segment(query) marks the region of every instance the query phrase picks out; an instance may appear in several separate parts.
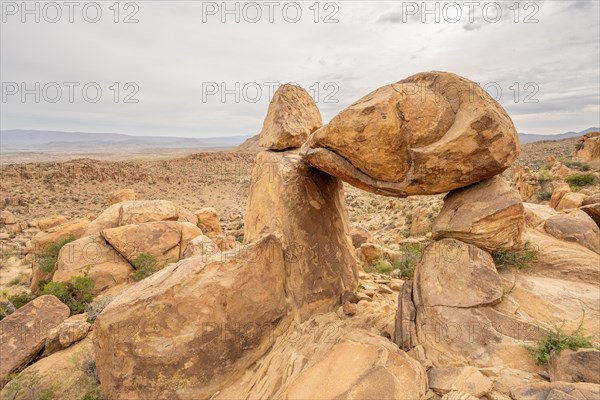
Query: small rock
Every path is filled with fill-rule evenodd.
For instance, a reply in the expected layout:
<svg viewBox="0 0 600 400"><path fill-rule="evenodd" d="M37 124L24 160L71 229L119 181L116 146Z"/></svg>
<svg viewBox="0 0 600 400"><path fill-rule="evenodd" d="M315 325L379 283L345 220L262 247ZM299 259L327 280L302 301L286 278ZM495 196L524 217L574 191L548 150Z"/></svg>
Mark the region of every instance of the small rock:
<svg viewBox="0 0 600 400"><path fill-rule="evenodd" d="M476 397L482 397L491 391L493 387L493 382L482 374L476 367L466 366L468 367L454 367L432 368L428 371L429 384L430 388L440 395L453 391L462 391Z"/></svg>
<svg viewBox="0 0 600 400"><path fill-rule="evenodd" d="M371 297L366 294L362 292L357 292L358 302L363 301L372 301Z"/></svg>
<svg viewBox="0 0 600 400"><path fill-rule="evenodd" d="M343 305L343 310L344 314L349 316L353 316L355 315L357 311L357 307L356 304L346 301Z"/></svg>
<svg viewBox="0 0 600 400"><path fill-rule="evenodd" d="M393 290L389 287L386 285L379 285L379 289L378 287L379 292L386 294L392 294L393 292Z"/></svg>

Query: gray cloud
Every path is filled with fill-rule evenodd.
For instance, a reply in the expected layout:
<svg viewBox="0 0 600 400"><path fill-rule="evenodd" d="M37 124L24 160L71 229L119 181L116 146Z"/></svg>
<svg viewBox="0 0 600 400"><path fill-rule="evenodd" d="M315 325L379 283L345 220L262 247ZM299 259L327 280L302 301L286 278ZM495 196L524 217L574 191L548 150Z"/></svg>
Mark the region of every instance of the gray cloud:
<svg viewBox="0 0 600 400"><path fill-rule="evenodd" d="M495 24L487 21L478 7L472 24L464 14L458 22L421 20L420 11L403 24L401 2L338 2L320 3L318 14L309 8L313 3L301 3L302 16L296 24L289 22L293 14L281 14L285 3L280 3L272 23L265 19L267 8L259 1L263 14L261 21L253 23L242 17L237 24L232 15L203 15L203 6L222 2L138 2L137 24L114 23L110 3L103 3L103 17L98 23L88 23L79 16L74 23L21 22L19 16L10 16L0 27L2 82L25 82L30 89L35 84L78 82L75 101L53 103L43 100L36 104L30 94L24 103L15 95L0 105L1 129L46 129L160 135L199 136L253 134L259 131L267 108L272 83L296 82L316 97L325 121L356 100L379 86L397 81L419 71L442 70L456 72L492 89L498 85L503 92L499 100L511 114L518 129L532 133L556 133L599 125L598 91L600 71L598 2L534 2L539 9L524 8L528 2L521 1L518 22L510 8L514 2L501 3L504 18ZM91 81L102 88L102 98L95 104L82 99L81 87ZM124 87L129 81L140 89L133 97L139 103L124 103L124 96L134 92ZM526 84L537 84L536 103L523 102L532 91ZM524 23L523 19L534 11L538 23ZM115 81L119 90L119 102L114 101ZM218 91L213 94L206 93L215 84ZM128 10L120 9L121 21Z"/></svg>

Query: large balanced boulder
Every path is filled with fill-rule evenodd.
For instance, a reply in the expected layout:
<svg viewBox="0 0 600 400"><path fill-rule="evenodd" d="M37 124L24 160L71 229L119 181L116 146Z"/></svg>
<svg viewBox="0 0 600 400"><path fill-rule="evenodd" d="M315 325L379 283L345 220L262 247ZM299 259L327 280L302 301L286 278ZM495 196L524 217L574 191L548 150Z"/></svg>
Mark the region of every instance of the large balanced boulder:
<svg viewBox="0 0 600 400"><path fill-rule="evenodd" d="M340 295L346 290L355 291L357 283L357 269L353 246L349 234L349 223L342 182L331 176L309 166L296 153L264 151L258 154L253 172L253 181L250 186L245 222L244 240L250 243L265 233L280 231L283 235L286 271L289 277L288 288L302 320L316 312L330 311L339 301Z"/></svg>
<svg viewBox="0 0 600 400"><path fill-rule="evenodd" d="M0 321L0 342L1 346L0 357L0 387L4 386L8 380L9 375L22 369L43 349L49 332L64 321L70 314L69 308L54 296L45 295L35 299Z"/></svg>
<svg viewBox="0 0 600 400"><path fill-rule="evenodd" d="M519 244L525 222L523 205L518 192L511 188L501 177L496 177L450 192L444 199L444 204L432 227L433 239L454 238L474 245L489 252L502 248L512 248Z"/></svg>
<svg viewBox="0 0 600 400"><path fill-rule="evenodd" d="M290 84L282 84L274 94L268 109L259 138L259 146L275 150L281 150L301 147L311 133L322 126L322 120L321 115L313 99L306 90L298 86Z"/></svg>
<svg viewBox="0 0 600 400"><path fill-rule="evenodd" d="M414 75L397 83L382 87L360 99L334 117L331 122L313 133L302 147L301 155L311 165L362 189L385 195L402 196L443 193L472 184L499 174L511 165L519 153L519 143L514 125L503 108L475 83L454 74L442 72L427 72Z"/></svg>
<svg viewBox="0 0 600 400"><path fill-rule="evenodd" d="M233 382L271 347L273 339L288 327L291 321L290 299L286 297L286 272L281 241L274 235L268 235L254 243L231 252L217 254L205 260L201 257L185 259L160 271L131 287L107 306L97 318L95 325L96 338L95 349L100 381L106 396L112 399L132 399L165 398L191 399L208 398Z"/></svg>
<svg viewBox="0 0 600 400"><path fill-rule="evenodd" d="M58 256L56 267L52 280L56 282L68 282L72 277L87 274L94 282L94 294L98 294L112 287L128 281L129 275L135 271L130 263L118 252L114 248L108 244L102 236L98 235L93 235L68 243L62 247Z"/></svg>

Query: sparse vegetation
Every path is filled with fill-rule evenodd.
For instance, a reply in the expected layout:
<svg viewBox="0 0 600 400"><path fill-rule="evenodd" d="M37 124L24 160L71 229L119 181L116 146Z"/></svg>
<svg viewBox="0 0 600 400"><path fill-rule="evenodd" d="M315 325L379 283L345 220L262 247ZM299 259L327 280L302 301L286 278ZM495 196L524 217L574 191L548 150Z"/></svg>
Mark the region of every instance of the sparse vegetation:
<svg viewBox="0 0 600 400"><path fill-rule="evenodd" d="M530 241L525 241L522 246L517 248L508 250L504 249L500 249L493 252L492 254L496 267L500 268L508 266L513 266L519 269L524 269L528 267L537 260L537 255L534 249L532 249Z"/></svg>
<svg viewBox="0 0 600 400"><path fill-rule="evenodd" d="M15 399L20 395L25 398L34 399L40 399L42 393L39 393L37 386L40 381L40 377L38 371L34 369L29 370L18 373L12 374L7 378L10 380L3 390L3 394L6 394L6 399L11 400ZM45 400L50 400L47 396Z"/></svg>
<svg viewBox="0 0 600 400"><path fill-rule="evenodd" d="M580 170L583 171L589 171L591 168L589 163L578 161L565 161L564 163L567 167Z"/></svg>
<svg viewBox="0 0 600 400"><path fill-rule="evenodd" d="M27 293L21 293L9 297L9 300L13 305L16 309L18 309L22 307L33 299L33 297Z"/></svg>
<svg viewBox="0 0 600 400"><path fill-rule="evenodd" d="M93 291L94 283L92 279L87 276L74 276L68 283L58 282L50 282L45 285L41 293L43 295L54 295L69 307L72 313L75 314L84 312L88 304L93 301Z"/></svg>
<svg viewBox="0 0 600 400"><path fill-rule="evenodd" d="M545 192L541 192L537 193L537 196L538 200L542 201L546 201L550 200L552 196L552 192L547 191Z"/></svg>
<svg viewBox="0 0 600 400"><path fill-rule="evenodd" d="M580 150L584 147L584 143L579 142L581 143L576 143L574 147L575 147L576 150Z"/></svg>
<svg viewBox="0 0 600 400"><path fill-rule="evenodd" d="M553 180L553 176L549 169L545 167L539 171L537 175L538 183L543 184L549 182Z"/></svg>
<svg viewBox="0 0 600 400"><path fill-rule="evenodd" d="M564 323L560 326L554 326L554 329L540 338L535 346L528 346L527 348L531 356L539 366L549 363L550 359L553 354L559 354L564 349L575 350L582 348L594 348L593 341L594 337L583 336L582 331L582 324L574 331L568 333L563 330Z"/></svg>
<svg viewBox="0 0 600 400"><path fill-rule="evenodd" d="M595 176L591 173L587 173L583 174L574 174L569 176L564 179L569 185L573 191L579 191L582 187L590 185L595 183Z"/></svg>
<svg viewBox="0 0 600 400"><path fill-rule="evenodd" d="M20 272L17 277L8 282L7 286L28 285L29 283L29 274L25 272Z"/></svg>
<svg viewBox="0 0 600 400"><path fill-rule="evenodd" d="M146 253L142 253L132 262L133 266L136 270L135 275L135 280L139 281L151 275L155 272L159 270L158 264L156 259L153 255Z"/></svg>
<svg viewBox="0 0 600 400"><path fill-rule="evenodd" d="M58 255L62 247L67 244L75 240L75 238L72 234L66 237L55 242L51 244L43 251L38 252L33 256L38 264L40 270L46 272L53 272L54 270Z"/></svg>
<svg viewBox="0 0 600 400"><path fill-rule="evenodd" d="M420 259L423 252L424 245L417 243L406 243L401 245L402 258L393 260L381 259L376 260L369 265L365 266L365 272L374 272L382 274L389 275L396 270L399 277L410 278L413 276L415 266Z"/></svg>

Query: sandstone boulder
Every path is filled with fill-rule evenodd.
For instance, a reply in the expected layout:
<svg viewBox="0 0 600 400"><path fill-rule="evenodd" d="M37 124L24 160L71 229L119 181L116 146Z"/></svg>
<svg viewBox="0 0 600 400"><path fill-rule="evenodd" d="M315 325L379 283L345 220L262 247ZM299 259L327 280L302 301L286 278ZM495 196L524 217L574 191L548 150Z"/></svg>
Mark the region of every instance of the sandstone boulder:
<svg viewBox="0 0 600 400"><path fill-rule="evenodd" d="M524 208L524 212L525 222L526 226L532 228L536 228L543 224L546 220L557 213L554 209L546 205L542 205L533 203L523 203Z"/></svg>
<svg viewBox="0 0 600 400"><path fill-rule="evenodd" d="M49 332L64 321L70 314L69 308L54 296L45 295L35 299L0 321L0 341L2 348L0 355L0 387L5 385L10 374L21 370L42 350Z"/></svg>
<svg viewBox="0 0 600 400"><path fill-rule="evenodd" d="M516 187L523 201L528 201L536 199L536 195L540 192L541 188L540 184L534 172L527 166L523 167L515 166L513 172L513 178Z"/></svg>
<svg viewBox="0 0 600 400"><path fill-rule="evenodd" d="M473 367L468 366L466 367L457 367L433 368L428 371L428 379L429 387L436 393L441 396L452 391L460 391L465 392L477 398L484 396L492 390L493 386L492 381L479 372L479 370Z"/></svg>
<svg viewBox="0 0 600 400"><path fill-rule="evenodd" d="M133 264L138 257L143 253L149 254L155 257L159 264L164 264L168 261L179 260L180 254L180 246L182 231L182 223L175 221L159 221L137 224L125 225L114 228L106 229L102 231L102 235L107 242L125 258L128 262Z"/></svg>
<svg viewBox="0 0 600 400"><path fill-rule="evenodd" d="M220 218L218 212L213 208L204 208L195 212L197 219L197 224L204 234L210 237L212 237L223 234L223 231L220 222Z"/></svg>
<svg viewBox="0 0 600 400"><path fill-rule="evenodd" d="M237 379L272 346L272 340L290 325L290 301L286 297L286 274L282 244L274 235L269 235L235 252L217 254L204 261L197 257L183 260L160 271L131 287L110 303L96 319L95 330L97 339L95 343L96 361L105 395L112 399L178 398L183 399L208 398Z"/></svg>
<svg viewBox="0 0 600 400"><path fill-rule="evenodd" d="M574 154L574 158L583 161L590 163L594 167L600 166L600 132L590 132L580 137Z"/></svg>
<svg viewBox="0 0 600 400"><path fill-rule="evenodd" d="M531 229L527 229L523 236L524 240L530 242L532 248L536 254L536 260L533 265L529 268L530 272L537 272L549 277L556 277L571 281L578 281L583 282L598 281L600 278L600 255L577 243L560 240L540 230Z"/></svg>
<svg viewBox="0 0 600 400"><path fill-rule="evenodd" d="M0 211L0 225L9 225L18 223L17 219L13 213L7 210L4 210Z"/></svg>
<svg viewBox="0 0 600 400"><path fill-rule="evenodd" d="M27 400L47 398L48 394L52 393L52 399L81 399L86 392L94 388L93 374L94 358L92 341L89 337L70 347L40 359L25 369L14 379L5 386L0 393L0 399Z"/></svg>
<svg viewBox="0 0 600 400"><path fill-rule="evenodd" d="M454 238L474 245L489 252L504 248L512 248L519 244L524 224L524 209L518 192L512 188L500 177L496 177L450 192L444 199L444 204L438 216L434 221L432 231L434 239Z"/></svg>
<svg viewBox="0 0 600 400"><path fill-rule="evenodd" d="M219 252L220 250L216 243L215 243L207 236L203 235L199 235L191 240L185 247L183 254L181 258L182 259L193 257L203 256L205 257Z"/></svg>
<svg viewBox="0 0 600 400"><path fill-rule="evenodd" d="M309 166L296 153L264 151L257 155L250 187L244 229L244 242L254 241L264 233L280 231L283 235L283 243L286 256L286 269L289 275L288 288L301 320L317 312L329 311L339 304L340 295L346 290L355 290L357 283L357 269L354 251L349 234L349 223L342 182L335 178Z"/></svg>
<svg viewBox="0 0 600 400"><path fill-rule="evenodd" d="M99 235L102 230L117 227L119 226L119 219L121 204L117 203L112 205L107 208L93 221L89 225L84 232L83 236Z"/></svg>
<svg viewBox="0 0 600 400"><path fill-rule="evenodd" d="M588 196L582 193L572 192L568 192L562 197L556 208L557 211L576 208L580 207L585 199Z"/></svg>
<svg viewBox="0 0 600 400"><path fill-rule="evenodd" d="M600 253L600 230L592 218L586 213L580 210L574 210L567 213L560 213L550 217L545 221L544 226L545 231L560 240L571 242L575 242L597 253Z"/></svg>
<svg viewBox="0 0 600 400"><path fill-rule="evenodd" d="M40 230L45 230L68 222L68 218L64 216L60 215L54 215L48 217L42 218L38 220L37 221L37 225Z"/></svg>
<svg viewBox="0 0 600 400"><path fill-rule="evenodd" d="M109 204L111 205L125 201L132 201L136 200L136 195L134 189L125 188L127 189L122 189L110 192L107 196Z"/></svg>
<svg viewBox="0 0 600 400"><path fill-rule="evenodd" d="M571 190L568 184L564 182L560 182L555 185L553 190L552 193L550 201L550 207L557 209L558 204L559 204L562 199L566 194L571 192Z"/></svg>
<svg viewBox="0 0 600 400"><path fill-rule="evenodd" d="M399 260L402 256L401 252L389 249L381 245L367 242L362 244L359 248L357 252L358 257L363 263L367 265L371 264L376 261L382 259L390 261Z"/></svg>
<svg viewBox="0 0 600 400"><path fill-rule="evenodd" d="M122 203L119 210L119 215L118 226L159 221L175 221L196 223L197 219L195 215L189 211L182 208L167 200L144 200L140 201L130 201Z"/></svg>
<svg viewBox="0 0 600 400"><path fill-rule="evenodd" d="M515 388L511 391L511 398L515 400L596 400L600 397L600 385L588 383L547 382L543 382L530 385L525 385L521 387Z"/></svg>
<svg viewBox="0 0 600 400"><path fill-rule="evenodd" d="M600 384L600 350L587 348L574 351L566 349L557 354L552 355L549 366L550 381L579 382L586 382Z"/></svg>
<svg viewBox="0 0 600 400"><path fill-rule="evenodd" d="M350 233L353 246L357 249L363 244L369 242L373 242L374 240L373 235L366 229L360 226L351 226Z"/></svg>
<svg viewBox="0 0 600 400"><path fill-rule="evenodd" d="M580 211L581 210L587 214L596 224L596 226L600 227L600 202L595 204L583 205L580 207Z"/></svg>
<svg viewBox="0 0 600 400"><path fill-rule="evenodd" d="M436 367L469 365L482 367L490 364L533 371L538 369L529 357L523 345L529 341L536 340L542 332L535 323L525 316L514 313L509 305L504 306L503 283L496 271L493 260L489 254L474 246L451 239L445 239L431 244L425 249L422 259L416 266L413 280L413 299L416 312L415 324L418 344L423 346L428 357Z"/></svg>
<svg viewBox="0 0 600 400"><path fill-rule="evenodd" d="M53 276L52 280L56 282L68 282L72 277L87 274L94 282L94 294L96 295L110 288L118 285L122 283L128 282L130 274L135 271L128 261L99 235L92 235L74 241L63 246L59 254L56 265L56 270Z"/></svg>
<svg viewBox="0 0 600 400"><path fill-rule="evenodd" d="M274 94L268 109L259 138L259 146L274 150L283 150L291 148L298 148L303 144L311 133L322 126L322 120L321 115L313 99L306 90L298 86L290 84L282 84Z"/></svg>
<svg viewBox="0 0 600 400"><path fill-rule="evenodd" d="M87 321L88 317L88 313L83 313L72 316L68 318L58 326L50 330L45 342L45 346L44 355L47 356L68 347L77 342L85 338L91 326Z"/></svg>
<svg viewBox="0 0 600 400"><path fill-rule="evenodd" d="M334 117L330 123L313 133L302 147L301 155L311 165L362 189L385 195L402 196L443 193L475 183L499 174L511 165L519 153L519 142L513 123L502 107L475 83L451 73L427 72L414 75L397 83L382 87L360 99Z"/></svg>

